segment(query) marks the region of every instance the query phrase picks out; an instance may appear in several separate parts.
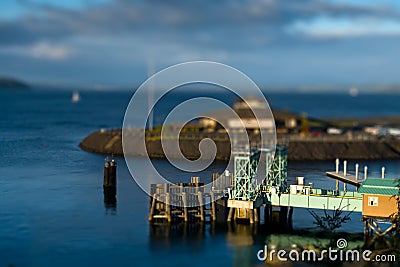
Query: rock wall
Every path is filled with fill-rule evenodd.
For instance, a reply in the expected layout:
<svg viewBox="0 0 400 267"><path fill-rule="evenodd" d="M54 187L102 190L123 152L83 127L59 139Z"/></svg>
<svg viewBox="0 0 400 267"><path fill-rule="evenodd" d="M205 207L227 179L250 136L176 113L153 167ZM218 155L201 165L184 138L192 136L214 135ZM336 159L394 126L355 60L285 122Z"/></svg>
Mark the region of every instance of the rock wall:
<svg viewBox="0 0 400 267"><path fill-rule="evenodd" d="M400 140L394 139L382 140L357 141L334 141L318 140L296 141L290 141L288 149L288 156L289 160L330 160L338 158L353 160L357 160L400 159ZM121 130L109 130L95 132L86 137L79 145L84 150L91 152L104 154L123 155ZM197 159L200 155L199 147L200 137L199 139L183 140L179 142L182 154L189 159ZM163 157L165 156L159 139L153 138L146 139L146 147L150 157ZM228 140L215 140L217 150L216 159L221 160L227 160L230 156L230 144ZM130 153L134 155L144 155L143 150ZM169 141L166 141L167 146Z"/></svg>

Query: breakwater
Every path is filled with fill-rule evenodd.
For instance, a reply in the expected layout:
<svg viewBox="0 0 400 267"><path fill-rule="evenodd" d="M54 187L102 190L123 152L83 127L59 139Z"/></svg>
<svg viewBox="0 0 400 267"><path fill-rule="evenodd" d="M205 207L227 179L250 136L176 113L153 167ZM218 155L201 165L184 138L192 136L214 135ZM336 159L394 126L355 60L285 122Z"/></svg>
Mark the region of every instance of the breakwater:
<svg viewBox="0 0 400 267"><path fill-rule="evenodd" d="M338 137L339 136L319 138L305 138L293 137L285 139L288 144L288 159L301 161L304 160L331 160L337 158L345 158L351 160L369 160L392 159L400 159L400 140L391 138L366 138L362 139ZM93 132L80 142L79 147L85 151L103 154L123 156L122 141L122 132L119 128L112 130L105 130ZM206 137L213 139L217 148L216 160L227 160L230 156L230 142L227 135L219 134L185 134L180 136L179 143L182 154L187 158L192 159L196 159L200 156L200 152L198 148L201 140ZM147 153L150 157L157 158L161 158L165 157L162 147L160 137L156 135L146 136L146 147L147 151L141 150L132 150L131 155L136 156L143 156ZM257 143L257 136L250 137L250 141L253 145ZM284 138L278 135L278 139L284 139Z"/></svg>

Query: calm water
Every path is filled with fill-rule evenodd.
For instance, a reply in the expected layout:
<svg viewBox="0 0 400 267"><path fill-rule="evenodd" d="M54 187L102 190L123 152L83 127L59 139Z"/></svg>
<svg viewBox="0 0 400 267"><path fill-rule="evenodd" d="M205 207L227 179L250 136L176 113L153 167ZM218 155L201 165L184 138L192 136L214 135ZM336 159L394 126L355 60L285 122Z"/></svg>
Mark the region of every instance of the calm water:
<svg viewBox="0 0 400 267"><path fill-rule="evenodd" d="M162 228L150 229L147 222L148 198L133 181L122 159L118 159L118 183L116 207L105 207L102 184L104 156L81 151L78 147L79 141L91 132L103 128L117 128L121 126L125 108L131 96L130 92L81 92L82 102L71 104L71 92L55 92L40 90L28 92L0 92L0 111L2 115L0 121L1 142L0 151L0 266L92 266L204 266L205 262L211 266L249 266L258 264L255 254L271 236L262 233L250 234L250 229L244 226L230 231L223 229L212 229L210 225L200 232L195 227L174 229L170 231ZM354 98L338 94L323 95L319 94L275 94L267 94L273 106L288 108L315 116L341 116L400 115L400 95L364 95ZM331 162L310 162L306 163L289 163L290 181L300 174L319 187L333 186L334 182L324 176L323 171L334 169ZM400 162L368 162L371 171L378 175L380 166L385 165L389 176L400 175ZM294 228L313 228L313 222L306 210L294 210ZM155 160L156 165L178 181L188 180L190 176L176 170L162 160ZM343 229L354 232L361 231L360 215L354 214L351 221ZM224 168L224 163L214 165L208 172L199 175L204 180L209 180L211 171L219 171ZM165 102L164 111L186 96L175 95ZM219 94L218 97L230 104L232 97Z"/></svg>

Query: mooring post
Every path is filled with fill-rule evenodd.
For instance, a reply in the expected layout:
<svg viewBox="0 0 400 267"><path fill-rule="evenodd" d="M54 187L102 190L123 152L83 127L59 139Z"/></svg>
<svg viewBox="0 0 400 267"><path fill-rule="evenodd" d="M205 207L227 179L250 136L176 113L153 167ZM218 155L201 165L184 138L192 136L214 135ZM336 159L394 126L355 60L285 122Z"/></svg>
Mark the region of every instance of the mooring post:
<svg viewBox="0 0 400 267"><path fill-rule="evenodd" d="M170 193L165 193L165 201L166 209L167 217L167 221L170 223L172 221L171 210L171 204L170 206L171 201L170 197Z"/></svg>
<svg viewBox="0 0 400 267"><path fill-rule="evenodd" d="M367 219L363 218L364 224L364 241L365 243L368 239L368 223Z"/></svg>
<svg viewBox="0 0 400 267"><path fill-rule="evenodd" d="M288 220L289 224L292 224L293 212L294 209L291 205L289 208Z"/></svg>
<svg viewBox="0 0 400 267"><path fill-rule="evenodd" d="M188 220L188 214L187 203L186 192L182 192L181 194L182 198L184 214L184 221L187 222Z"/></svg>
<svg viewBox="0 0 400 267"><path fill-rule="evenodd" d="M108 186L109 182L109 174L110 162L108 161L106 161L104 167L104 174L103 187L104 187Z"/></svg>
<svg viewBox="0 0 400 267"><path fill-rule="evenodd" d="M201 191L199 191L198 194L199 203L200 215L200 219L203 223L204 219L204 209L203 196Z"/></svg>
<svg viewBox="0 0 400 267"><path fill-rule="evenodd" d="M339 171L339 166L340 162L339 158L337 158L335 164L336 162L336 172L338 175Z"/></svg>
<svg viewBox="0 0 400 267"><path fill-rule="evenodd" d="M105 162L104 171L104 175L103 186L106 187L116 187L116 164L115 160L110 160L112 161L107 161Z"/></svg>
<svg viewBox="0 0 400 267"><path fill-rule="evenodd" d="M211 217L212 221L216 221L216 211L215 198L214 191L212 191L210 192L211 198Z"/></svg>
<svg viewBox="0 0 400 267"><path fill-rule="evenodd" d="M152 221L155 208L157 196L157 194L153 194L153 196L151 198L151 204L149 216L148 220L151 221Z"/></svg>
<svg viewBox="0 0 400 267"><path fill-rule="evenodd" d="M364 168L364 180L368 179L367 178L367 174L368 168L366 165Z"/></svg>
<svg viewBox="0 0 400 267"><path fill-rule="evenodd" d="M357 162L355 165L355 170L356 180L360 179L359 178L359 165Z"/></svg>
<svg viewBox="0 0 400 267"><path fill-rule="evenodd" d="M265 225L270 222L269 206L270 205L266 204L264 206L264 223Z"/></svg>
<svg viewBox="0 0 400 267"><path fill-rule="evenodd" d="M344 170L343 173L344 171L344 176L348 175L347 174L347 160L345 160L343 164L344 164Z"/></svg>
<svg viewBox="0 0 400 267"><path fill-rule="evenodd" d="M369 236L372 237L373 233L373 231L371 227L372 226L373 228L373 218L369 218L369 224L368 222L369 230Z"/></svg>
<svg viewBox="0 0 400 267"><path fill-rule="evenodd" d="M281 218L280 218L282 225L286 225L284 226L286 227L288 223L288 210L289 210L287 206L281 206L280 209L281 215L280 213Z"/></svg>
<svg viewBox="0 0 400 267"><path fill-rule="evenodd" d="M249 212L250 224L253 224L254 222L254 210L253 209L249 209Z"/></svg>
<svg viewBox="0 0 400 267"><path fill-rule="evenodd" d="M382 172L381 177L383 180L385 177L385 167L382 167L381 172Z"/></svg>
<svg viewBox="0 0 400 267"><path fill-rule="evenodd" d="M259 208L255 208L254 211L254 220L255 222L259 222Z"/></svg>
<svg viewBox="0 0 400 267"><path fill-rule="evenodd" d="M116 162L113 158L113 160L111 160L110 167L111 175L110 173L111 182L112 186L116 187L117 183L116 174L116 170L117 164L116 166Z"/></svg>
<svg viewBox="0 0 400 267"><path fill-rule="evenodd" d="M274 208L273 205L269 205L269 209L270 219L271 224L273 221L273 212Z"/></svg>
<svg viewBox="0 0 400 267"><path fill-rule="evenodd" d="M234 209L233 207L230 207L229 210L227 221L230 222L232 220Z"/></svg>
<svg viewBox="0 0 400 267"><path fill-rule="evenodd" d="M116 198L116 163L114 160L110 161L106 160L104 167L103 191L104 198L104 202L106 209L110 208L115 210L117 201Z"/></svg>

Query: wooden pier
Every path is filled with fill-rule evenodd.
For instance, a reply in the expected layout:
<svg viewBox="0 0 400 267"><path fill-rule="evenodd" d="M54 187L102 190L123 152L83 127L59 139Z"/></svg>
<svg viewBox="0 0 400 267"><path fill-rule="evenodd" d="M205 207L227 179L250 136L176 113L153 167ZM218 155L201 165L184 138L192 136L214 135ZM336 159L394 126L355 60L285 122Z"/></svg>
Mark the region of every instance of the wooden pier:
<svg viewBox="0 0 400 267"><path fill-rule="evenodd" d="M336 191L340 190L339 189L339 182L343 182L343 190L347 192L347 184L353 185L354 186L358 189L362 181L362 178L360 181L359 176L359 165L357 162L355 165L355 175L349 174L347 169L348 169L347 161L345 160L343 163L343 171L340 171L340 160L336 158L335 162L336 168L335 172L326 172L327 176L336 180ZM364 181L367 177L367 167L365 167L364 170Z"/></svg>
<svg viewBox="0 0 400 267"><path fill-rule="evenodd" d="M337 172L339 173L333 172L326 172L326 175L329 177L344 183L352 185L358 188L360 185L362 181L363 180L356 179L358 178L354 175L346 174L346 175L342 172Z"/></svg>
<svg viewBox="0 0 400 267"><path fill-rule="evenodd" d="M206 192L206 186L200 182L199 177L192 177L190 183L151 184L151 191L149 221L153 223L158 221L170 223L191 222L215 222L224 223L244 221L253 225L261 222L263 212L265 225L287 226L286 229L291 228L293 213L294 208L318 209L323 210L339 210L351 212L360 212L365 226L365 235L370 236L374 234L379 237L392 233L400 225L392 220L393 216L398 216L400 208L399 199L399 179L385 179L384 167L381 178L367 178L367 170L365 166L363 179L359 179L358 164L356 164L356 174L352 175L347 172L347 162L344 160L344 171L339 171L338 159L335 172L326 172L327 176L337 181L336 190L323 189L314 187L313 183L306 184L303 177L297 177L297 184L286 185L286 173L282 166L287 166L281 161L273 174L269 173L270 181L266 179L259 186L252 182L253 178L248 171L254 163L250 157L246 160L245 156L240 156L237 161L234 175L225 175L225 179L217 181L219 174L213 174L210 188ZM357 191L347 191L346 184L354 185ZM339 190L338 182L344 182L344 190ZM389 227L381 227L381 223L387 223Z"/></svg>
<svg viewBox="0 0 400 267"><path fill-rule="evenodd" d="M209 221L217 221L217 215L224 215L224 201L216 201L220 199L223 193L216 191L205 192L205 188L204 183L200 183L198 177L192 177L191 183L163 184L151 184L151 191L149 221L152 222L156 220L164 220L168 222L185 221L183 222L200 221L204 222Z"/></svg>
<svg viewBox="0 0 400 267"><path fill-rule="evenodd" d="M249 201L230 199L228 201L229 213L227 219L228 223L229 222L233 220L249 220L250 224L256 223L260 221L259 215L260 213L260 208L263 204L263 200L260 198L258 198L254 201Z"/></svg>

